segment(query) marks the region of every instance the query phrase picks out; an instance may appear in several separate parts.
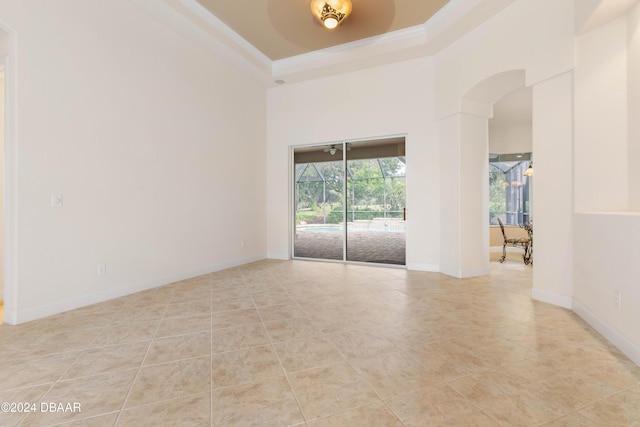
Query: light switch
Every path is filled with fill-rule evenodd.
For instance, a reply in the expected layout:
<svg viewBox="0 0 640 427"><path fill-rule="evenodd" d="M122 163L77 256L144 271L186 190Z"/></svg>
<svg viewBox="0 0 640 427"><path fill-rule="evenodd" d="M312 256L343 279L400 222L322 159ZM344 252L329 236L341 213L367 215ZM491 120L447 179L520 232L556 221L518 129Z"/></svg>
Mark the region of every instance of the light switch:
<svg viewBox="0 0 640 427"><path fill-rule="evenodd" d="M61 195L51 195L51 207L54 208L59 208L63 207L63 196Z"/></svg>

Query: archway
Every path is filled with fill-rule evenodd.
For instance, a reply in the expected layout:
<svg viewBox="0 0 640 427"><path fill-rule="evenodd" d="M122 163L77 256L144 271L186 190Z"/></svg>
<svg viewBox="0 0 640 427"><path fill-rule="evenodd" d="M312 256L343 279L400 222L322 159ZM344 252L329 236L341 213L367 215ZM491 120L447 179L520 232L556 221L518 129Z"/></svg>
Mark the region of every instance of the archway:
<svg viewBox="0 0 640 427"><path fill-rule="evenodd" d="M442 145L441 160L443 182L442 187L443 194L441 207L443 222L441 238L441 256L443 272L458 277L469 277L490 274L489 259L488 197L489 193L488 176L488 146L489 140L488 123L493 114L493 105L508 93L525 86L525 70L512 70L493 75L481 81L468 90L460 100L459 111L440 120L440 133ZM449 195L450 188L457 188L459 192Z"/></svg>

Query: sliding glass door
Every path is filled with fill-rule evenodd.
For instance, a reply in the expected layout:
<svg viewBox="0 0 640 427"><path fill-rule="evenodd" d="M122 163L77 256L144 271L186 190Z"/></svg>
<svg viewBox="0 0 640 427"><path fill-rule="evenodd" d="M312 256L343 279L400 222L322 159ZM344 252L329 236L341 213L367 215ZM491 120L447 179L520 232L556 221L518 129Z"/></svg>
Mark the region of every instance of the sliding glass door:
<svg viewBox="0 0 640 427"><path fill-rule="evenodd" d="M307 147L296 147L293 152L294 164L294 226L293 257L404 265L405 258L405 176L404 137L362 142L347 142Z"/></svg>
<svg viewBox="0 0 640 427"><path fill-rule="evenodd" d="M344 260L344 211L343 207L344 193L344 163L342 150L332 146L328 151L322 146L299 148L294 151L295 165L295 204L294 257L305 258L337 260Z"/></svg>
<svg viewBox="0 0 640 427"><path fill-rule="evenodd" d="M356 159L347 161L347 207L346 260L351 261L405 265L405 165L403 156L396 157Z"/></svg>

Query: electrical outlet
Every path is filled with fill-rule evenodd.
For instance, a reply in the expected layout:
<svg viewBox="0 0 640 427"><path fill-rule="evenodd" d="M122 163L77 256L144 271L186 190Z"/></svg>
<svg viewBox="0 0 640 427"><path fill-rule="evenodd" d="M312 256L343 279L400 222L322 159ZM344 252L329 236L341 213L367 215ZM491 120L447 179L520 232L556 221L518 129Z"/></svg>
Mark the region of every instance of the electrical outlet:
<svg viewBox="0 0 640 427"><path fill-rule="evenodd" d="M106 274L106 265L104 264L99 264L97 267L97 273L98 275L102 275Z"/></svg>
<svg viewBox="0 0 640 427"><path fill-rule="evenodd" d="M245 248L245 241L241 241L241 248Z"/></svg>
<svg viewBox="0 0 640 427"><path fill-rule="evenodd" d="M617 308L620 308L621 306L621 291L617 290L616 289L615 299L615 303Z"/></svg>

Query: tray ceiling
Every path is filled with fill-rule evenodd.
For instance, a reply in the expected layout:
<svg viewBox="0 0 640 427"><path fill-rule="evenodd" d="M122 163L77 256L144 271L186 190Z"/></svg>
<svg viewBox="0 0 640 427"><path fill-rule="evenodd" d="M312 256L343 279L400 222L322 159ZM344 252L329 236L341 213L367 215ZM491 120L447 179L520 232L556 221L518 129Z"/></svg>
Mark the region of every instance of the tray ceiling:
<svg viewBox="0 0 640 427"><path fill-rule="evenodd" d="M336 46L423 24L447 4L449 0L352 0L353 8L352 14L335 30L327 30L322 27L310 12L310 0L197 0L201 5L271 60L274 61Z"/></svg>

